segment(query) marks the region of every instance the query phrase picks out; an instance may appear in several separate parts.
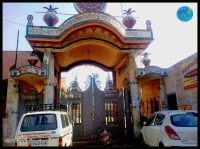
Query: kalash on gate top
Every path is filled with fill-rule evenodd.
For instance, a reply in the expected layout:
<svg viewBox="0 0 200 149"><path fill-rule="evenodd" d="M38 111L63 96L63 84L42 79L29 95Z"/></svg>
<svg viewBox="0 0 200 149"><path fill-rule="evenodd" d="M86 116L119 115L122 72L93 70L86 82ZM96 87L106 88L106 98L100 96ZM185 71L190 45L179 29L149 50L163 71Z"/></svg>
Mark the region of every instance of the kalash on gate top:
<svg viewBox="0 0 200 149"><path fill-rule="evenodd" d="M28 37L44 37L57 38L65 32L65 31L70 29L78 25L90 22L99 22L110 25L111 26L121 33L122 36L126 39L142 39L153 40L153 37L150 20L147 20L146 23L147 29L145 30L140 30L132 29L136 23L136 19L132 16L132 12L135 12L135 10L131 10L131 8L127 9L129 10L124 10L124 15L122 23L113 16L110 15L106 13L105 12L107 5L107 3L103 2L95 2L91 3L87 2L78 2L74 3L75 10L77 10L79 14L73 16L64 21L59 27L54 27L57 23L59 20L56 14L57 14L56 9L59 9L57 8L52 8L51 4L48 9L48 7L42 7L47 9L47 11L43 17L43 19L47 25L49 27L43 26L33 26L33 16L29 14L27 18L28 20L26 35Z"/></svg>

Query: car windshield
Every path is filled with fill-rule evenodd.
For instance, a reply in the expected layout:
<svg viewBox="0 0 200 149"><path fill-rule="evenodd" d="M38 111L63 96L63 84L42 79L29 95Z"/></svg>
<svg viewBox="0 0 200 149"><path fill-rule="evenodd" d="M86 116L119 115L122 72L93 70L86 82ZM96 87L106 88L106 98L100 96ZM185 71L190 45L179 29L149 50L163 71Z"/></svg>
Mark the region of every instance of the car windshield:
<svg viewBox="0 0 200 149"><path fill-rule="evenodd" d="M56 115L54 114L36 114L32 115L28 115L24 117L20 130L20 131L24 132L35 131L54 130L57 129L57 124Z"/></svg>
<svg viewBox="0 0 200 149"><path fill-rule="evenodd" d="M194 112L190 112L186 113L180 114L171 115L170 118L172 125L179 127L197 127L197 122L198 114Z"/></svg>

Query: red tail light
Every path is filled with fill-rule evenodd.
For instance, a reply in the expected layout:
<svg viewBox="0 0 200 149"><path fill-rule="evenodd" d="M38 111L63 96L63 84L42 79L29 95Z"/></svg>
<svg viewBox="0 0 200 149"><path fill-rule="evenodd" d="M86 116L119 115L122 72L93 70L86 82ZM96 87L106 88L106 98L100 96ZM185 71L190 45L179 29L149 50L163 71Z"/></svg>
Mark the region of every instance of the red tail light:
<svg viewBox="0 0 200 149"><path fill-rule="evenodd" d="M14 146L17 147L17 142L15 142Z"/></svg>
<svg viewBox="0 0 200 149"><path fill-rule="evenodd" d="M169 138L170 138L174 140L180 140L180 139L176 132L169 126L165 126L165 130Z"/></svg>
<svg viewBox="0 0 200 149"><path fill-rule="evenodd" d="M62 138L59 138L59 147L62 147Z"/></svg>

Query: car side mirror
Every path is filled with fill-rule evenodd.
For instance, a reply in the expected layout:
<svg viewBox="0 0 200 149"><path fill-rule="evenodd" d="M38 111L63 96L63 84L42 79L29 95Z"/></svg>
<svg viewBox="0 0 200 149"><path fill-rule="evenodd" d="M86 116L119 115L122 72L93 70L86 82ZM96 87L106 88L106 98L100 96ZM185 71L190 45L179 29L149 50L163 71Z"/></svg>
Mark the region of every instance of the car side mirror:
<svg viewBox="0 0 200 149"><path fill-rule="evenodd" d="M144 121L143 124L143 126L146 126L146 121Z"/></svg>

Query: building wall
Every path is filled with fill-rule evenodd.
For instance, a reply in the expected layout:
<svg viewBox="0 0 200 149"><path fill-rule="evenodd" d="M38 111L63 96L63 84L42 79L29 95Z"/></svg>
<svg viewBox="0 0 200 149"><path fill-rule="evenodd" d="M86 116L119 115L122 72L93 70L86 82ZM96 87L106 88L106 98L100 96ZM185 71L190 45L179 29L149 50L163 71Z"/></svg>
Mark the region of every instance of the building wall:
<svg viewBox="0 0 200 149"><path fill-rule="evenodd" d="M197 95L198 89L197 84L198 80L197 79L197 75L193 77L185 78L184 75L190 71L196 69L196 74L197 72L197 53L194 53L194 54L190 56L175 64L167 69L168 75L168 77L164 78L166 92L167 96L169 94L176 94L177 102L177 106L189 105L194 109L196 110L197 108Z"/></svg>
<svg viewBox="0 0 200 149"><path fill-rule="evenodd" d="M68 87L66 83L66 77L61 77L61 90L63 87L64 91L67 91Z"/></svg>
<svg viewBox="0 0 200 149"><path fill-rule="evenodd" d="M3 51L3 68L2 75L3 73L3 78L2 80L8 79L8 75L10 71L10 67L14 65L15 64L16 52L17 51ZM28 64L28 59L30 55L30 52L32 51L18 51L17 54L17 66L16 66L17 68L24 65L28 65L29 63ZM37 61L39 62L35 65L38 66L40 67L42 64L42 62L41 61Z"/></svg>
<svg viewBox="0 0 200 149"><path fill-rule="evenodd" d="M141 86L142 93L140 98L141 100L141 115L148 117L150 117L150 116L154 111L155 113L154 100L155 98L159 98L160 94L159 96L159 80L157 79L152 81L151 81Z"/></svg>

